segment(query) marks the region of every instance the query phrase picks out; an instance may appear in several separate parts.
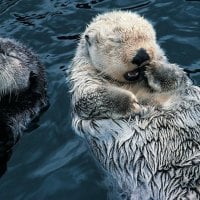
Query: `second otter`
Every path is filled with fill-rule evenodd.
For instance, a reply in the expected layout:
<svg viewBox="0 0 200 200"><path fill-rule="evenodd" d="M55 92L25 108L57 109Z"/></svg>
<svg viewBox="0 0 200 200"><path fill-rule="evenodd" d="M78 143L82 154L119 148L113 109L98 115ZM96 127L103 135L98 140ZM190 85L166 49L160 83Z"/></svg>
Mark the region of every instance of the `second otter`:
<svg viewBox="0 0 200 200"><path fill-rule="evenodd" d="M11 147L15 144L20 137L23 130L25 130L32 120L47 106L46 85L46 81L45 77L44 68L35 54L29 49L20 43L16 42L15 40L0 38L0 175L4 172L6 167L6 163L9 158L9 152L11 151Z"/></svg>

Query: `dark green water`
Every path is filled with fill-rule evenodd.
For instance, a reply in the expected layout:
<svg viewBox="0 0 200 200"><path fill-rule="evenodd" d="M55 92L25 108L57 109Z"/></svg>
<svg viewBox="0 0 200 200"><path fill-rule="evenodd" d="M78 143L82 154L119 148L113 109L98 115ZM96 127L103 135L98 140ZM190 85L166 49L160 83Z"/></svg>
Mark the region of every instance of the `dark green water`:
<svg viewBox="0 0 200 200"><path fill-rule="evenodd" d="M48 94L50 98L50 107L41 117L37 128L25 134L15 147L6 172L0 180L0 200L104 200L114 196L107 177L94 161L88 150L86 145L72 130L70 124L70 102L63 70L67 68L76 48L78 35L83 31L90 19L98 13L114 9L128 9L139 12L152 22L157 32L158 41L164 49L170 61L178 63L190 72L190 76L196 84L200 85L200 2L196 0L173 0L169 1L165 0L154 0L150 1L140 0L118 0L114 1L108 0L79 1L55 0L0 0L0 37L8 37L16 39L31 47L34 51L38 53L46 68L48 80Z"/></svg>

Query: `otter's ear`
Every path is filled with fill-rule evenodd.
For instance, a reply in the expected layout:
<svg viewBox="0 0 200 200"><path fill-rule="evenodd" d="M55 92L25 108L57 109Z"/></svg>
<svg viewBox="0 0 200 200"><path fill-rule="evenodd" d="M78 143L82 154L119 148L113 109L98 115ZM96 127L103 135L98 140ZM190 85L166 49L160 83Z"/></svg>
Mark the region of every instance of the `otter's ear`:
<svg viewBox="0 0 200 200"><path fill-rule="evenodd" d="M89 46L91 46L90 37L87 33L85 36L84 36L86 41Z"/></svg>
<svg viewBox="0 0 200 200"><path fill-rule="evenodd" d="M100 41L100 34L95 33L97 32L92 31L87 33L84 35L84 37L88 45L91 46L93 44L101 42Z"/></svg>

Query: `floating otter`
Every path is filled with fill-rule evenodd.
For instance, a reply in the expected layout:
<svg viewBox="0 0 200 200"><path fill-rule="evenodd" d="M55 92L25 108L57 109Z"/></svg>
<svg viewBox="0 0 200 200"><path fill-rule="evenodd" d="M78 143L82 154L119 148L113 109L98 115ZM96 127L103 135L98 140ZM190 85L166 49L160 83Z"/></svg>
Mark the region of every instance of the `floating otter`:
<svg viewBox="0 0 200 200"><path fill-rule="evenodd" d="M115 11L100 15L93 19L82 35L74 58L68 72L71 88L73 116L73 126L76 132L85 138L95 156L104 168L118 183L120 190L127 199L136 200L140 199L144 200L157 199L161 200L174 199L200 199L200 137L199 133L200 127L200 87L193 86L191 81L180 67L170 63L157 43L154 30L148 21L133 12Z"/></svg>
<svg viewBox="0 0 200 200"><path fill-rule="evenodd" d="M147 104L151 102L156 106L167 107L173 100L177 96L171 95L171 91L179 87L184 81L186 85L188 80L184 72L180 68L175 65L169 64L163 52L157 43L154 29L148 21L134 13L118 11L104 14L96 17L83 33L69 72L72 85L73 94L72 99L73 107L80 117L87 119L92 117L99 118L116 118L126 117L133 113L139 113L141 105ZM156 77L156 81L152 74L153 72Z"/></svg>
<svg viewBox="0 0 200 200"><path fill-rule="evenodd" d="M11 151L11 147L15 144L20 137L22 133L28 126L33 119L37 117L40 112L47 106L46 87L46 82L43 65L39 61L36 55L29 49L28 49L23 45L13 40L9 39L0 38L0 160L2 171L1 175L5 169L6 165L6 161L9 157L9 152Z"/></svg>

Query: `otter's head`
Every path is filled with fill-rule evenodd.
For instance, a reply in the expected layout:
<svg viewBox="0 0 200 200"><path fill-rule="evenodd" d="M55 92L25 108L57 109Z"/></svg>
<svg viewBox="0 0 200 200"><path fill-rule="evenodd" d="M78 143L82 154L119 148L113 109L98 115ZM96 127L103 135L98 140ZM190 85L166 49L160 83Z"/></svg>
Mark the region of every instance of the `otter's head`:
<svg viewBox="0 0 200 200"><path fill-rule="evenodd" d="M150 63L154 63L162 59L166 59L163 52L160 48L156 41L156 37L155 32L151 24L146 20L142 17L136 14L129 12L120 11L116 11L97 16L89 25L83 35L82 40L87 49L90 60L93 66L99 71L113 79L120 82L126 82L124 83L135 81L140 77L141 66L143 66Z"/></svg>
<svg viewBox="0 0 200 200"><path fill-rule="evenodd" d="M7 94L16 93L28 87L29 83L29 80L30 70L27 66L29 65L27 55L25 54L23 46L22 46L13 40L0 38L0 97L1 97Z"/></svg>

